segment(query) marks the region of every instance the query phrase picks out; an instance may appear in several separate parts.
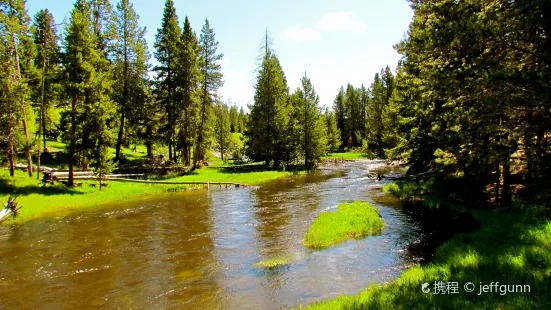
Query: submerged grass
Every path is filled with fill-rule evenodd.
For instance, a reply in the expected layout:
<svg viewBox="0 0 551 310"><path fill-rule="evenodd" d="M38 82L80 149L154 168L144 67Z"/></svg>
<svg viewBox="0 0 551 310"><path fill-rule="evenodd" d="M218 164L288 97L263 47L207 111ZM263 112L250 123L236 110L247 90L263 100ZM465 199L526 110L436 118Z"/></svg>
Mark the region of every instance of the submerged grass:
<svg viewBox="0 0 551 310"><path fill-rule="evenodd" d="M256 267L264 269L274 269L276 268L290 265L295 259L294 255L290 254L280 256L273 258L265 260L263 260L253 265Z"/></svg>
<svg viewBox="0 0 551 310"><path fill-rule="evenodd" d="M115 203L121 201L136 200L155 195L164 195L170 192L176 192L190 189L188 185L149 184L120 182L108 182L108 187L100 191L95 181L85 181L82 187L68 188L59 183L52 187L43 188L40 182L34 178L29 178L25 172L18 171L15 178L9 177L9 171L3 168L0 172L0 200L6 201L9 196L16 196L20 206L22 206L21 213L15 222L23 222L50 214L71 210L95 207L110 203ZM189 175L169 177L162 179L168 181L178 181L229 182L253 185L258 185L264 182L292 175L292 172L276 171L233 172L228 170L203 168ZM14 222L7 220L4 224Z"/></svg>
<svg viewBox="0 0 551 310"><path fill-rule="evenodd" d="M551 309L551 231L551 210L543 207L518 205L504 210L482 209L470 209L469 211L480 223L480 228L476 232L458 234L438 248L432 262L423 266L415 266L404 272L397 280L387 284L373 284L357 295L339 297L335 299L311 305L309 309L543 309ZM388 186L387 190L405 198L408 194L425 192L426 189L418 188L411 184L405 187L401 184ZM457 294L447 291L447 282L457 282L458 286ZM489 284L499 282L492 292L481 290L482 285ZM474 291L470 293L465 291L464 286L467 282L475 283ZM435 283L444 282L444 291L435 290ZM422 293L421 286L425 283L429 284L430 292ZM515 285L516 292L510 292L511 287L502 285ZM430 203L424 206L431 207Z"/></svg>
<svg viewBox="0 0 551 310"><path fill-rule="evenodd" d="M357 238L381 232L384 227L384 222L378 209L366 202L358 201L350 203L343 203L338 206L338 211L334 212L322 212L309 229L305 236L304 245L313 248L326 248L330 246L347 240L351 238Z"/></svg>

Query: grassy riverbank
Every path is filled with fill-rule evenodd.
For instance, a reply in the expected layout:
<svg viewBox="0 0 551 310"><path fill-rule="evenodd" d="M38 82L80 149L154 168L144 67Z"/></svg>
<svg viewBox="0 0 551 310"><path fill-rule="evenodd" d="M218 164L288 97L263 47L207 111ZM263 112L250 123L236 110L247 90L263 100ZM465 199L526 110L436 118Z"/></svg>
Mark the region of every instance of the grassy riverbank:
<svg viewBox="0 0 551 310"><path fill-rule="evenodd" d="M351 203L343 203L338 206L338 211L332 212L322 212L309 229L305 236L304 245L313 248L325 248L352 238L357 238L378 233L384 228L384 222L381 217L378 209L366 202L358 201Z"/></svg>
<svg viewBox="0 0 551 310"><path fill-rule="evenodd" d="M309 306L313 309L506 309L527 309L531 308L546 309L551 308L551 219L551 210L544 207L521 205L503 209L484 208L480 209L467 209L480 223L480 228L475 232L458 234L438 248L432 262L423 266L415 266L402 274L397 280L387 284L374 284L357 295L345 296ZM392 191L403 198L412 191L412 184L401 186L392 185ZM521 285L514 290L523 290L523 292L502 292L511 288L500 285ZM463 288L467 282L474 282L474 291L469 293ZM458 288L456 294L454 289L448 290L446 282L457 282ZM446 294L435 294L435 283L444 282L443 291L436 289L438 293L446 292ZM423 283L429 283L430 292L423 294L421 287ZM436 206L434 197L426 202L426 206ZM493 282L498 284L492 287L492 293L489 287L483 288L484 283L489 285ZM423 191L418 189L413 192Z"/></svg>
<svg viewBox="0 0 551 310"><path fill-rule="evenodd" d="M0 174L0 200L6 201L9 195L16 196L20 206L23 206L20 216L14 221L19 223L40 217L69 210L84 209L121 201L138 200L148 196L161 195L189 189L189 185L172 185L150 184L119 182L108 182L108 187L100 191L94 181L89 181L81 187L68 188L61 184L51 187L43 188L40 182L34 178L29 178L25 172L18 171L15 178L9 177L8 169L1 169ZM189 175L163 177L163 181L175 181L184 182L188 181L215 182L229 182L253 185L258 185L265 182L290 175L294 172L284 171L252 171L244 172L222 169L202 168ZM3 224L14 223L11 219Z"/></svg>

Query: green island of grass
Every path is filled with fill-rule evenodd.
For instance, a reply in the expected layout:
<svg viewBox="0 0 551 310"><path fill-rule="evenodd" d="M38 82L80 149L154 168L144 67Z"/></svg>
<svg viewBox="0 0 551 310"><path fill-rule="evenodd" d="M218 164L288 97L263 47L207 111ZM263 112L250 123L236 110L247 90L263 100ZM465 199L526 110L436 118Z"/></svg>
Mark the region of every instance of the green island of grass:
<svg viewBox="0 0 551 310"><path fill-rule="evenodd" d="M274 269L276 268L290 265L294 260L295 259L294 255L291 254L280 256L271 259L263 260L253 265L256 267L264 269Z"/></svg>
<svg viewBox="0 0 551 310"><path fill-rule="evenodd" d="M338 211L334 212L322 212L309 229L305 236L304 245L311 248L326 248L330 246L347 240L351 238L358 238L374 234L381 232L384 227L384 222L378 209L366 202L360 201L356 201L351 203L343 203L338 206Z"/></svg>
<svg viewBox="0 0 551 310"><path fill-rule="evenodd" d="M551 296L548 292L551 288L551 222L549 208L542 206L517 204L503 210L467 208L460 206L450 207L459 211L470 213L480 224L480 228L470 233L459 233L439 247L431 263L424 265L416 265L406 271L394 281L384 284L374 283L356 295L346 295L322 302L309 305L307 309L540 309L548 309L551 304ZM435 204L436 198L432 196L420 200L419 195L434 186L430 181L418 183L406 182L387 186L386 191L399 198L420 201L425 208L439 207L450 204ZM449 281L459 283L457 293L435 294L435 284L441 281L445 284ZM475 290L469 293L464 290L464 285L469 282L475 283ZM492 292L482 290L482 285L491 285L496 284ZM425 293L421 290L424 283L429 283L430 292ZM514 293L510 291L512 286L516 289Z"/></svg>

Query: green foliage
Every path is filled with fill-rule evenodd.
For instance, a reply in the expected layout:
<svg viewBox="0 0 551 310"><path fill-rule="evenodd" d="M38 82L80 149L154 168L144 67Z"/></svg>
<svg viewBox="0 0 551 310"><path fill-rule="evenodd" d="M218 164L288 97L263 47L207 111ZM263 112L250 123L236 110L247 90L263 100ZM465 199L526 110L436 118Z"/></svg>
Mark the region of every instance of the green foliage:
<svg viewBox="0 0 551 310"><path fill-rule="evenodd" d="M196 151L194 159L194 168L197 167L198 161L204 159L207 150L209 146L207 143L210 136L210 128L206 125L209 121L209 114L213 101L212 94L216 93L219 88L223 86L223 77L221 71L221 67L218 61L222 60L223 54L217 52L218 42L215 38L215 34L209 23L208 19L206 19L200 35L199 45L200 49L199 64L200 78L199 82L200 92L199 125L197 131L197 140Z"/></svg>
<svg viewBox="0 0 551 310"><path fill-rule="evenodd" d="M273 161L275 166L292 161L291 155L294 150L290 127L292 126L290 120L292 109L289 99L287 83L284 73L277 57L269 48L269 38L267 38L265 54L262 59L262 62L257 74L257 81L255 87L255 91L254 104L250 107L250 114L246 131L247 141L248 156L256 161L263 161L268 164Z"/></svg>
<svg viewBox="0 0 551 310"><path fill-rule="evenodd" d="M118 161L125 133L135 133L140 124L140 111L144 109L147 101L148 87L148 73L149 67L148 63L150 56L147 49L147 44L145 39L146 29L139 26L139 17L134 10L133 4L128 0L120 0L113 15L113 44L112 48L114 56L114 77L117 82L113 86L113 98L117 104L117 111L119 116L119 127L116 146L116 158Z"/></svg>
<svg viewBox="0 0 551 310"><path fill-rule="evenodd" d="M334 152L338 150L341 144L341 135L340 131L337 126L337 120L335 116L335 113L326 109L324 116L325 120L327 144L327 152Z"/></svg>
<svg viewBox="0 0 551 310"><path fill-rule="evenodd" d="M101 49L102 44L98 42L98 15L94 16L90 3L83 1L77 1L71 15L70 21L65 30L66 34L64 60L67 78L65 82L65 93L72 101L70 120L70 131L65 133L65 139L69 142L68 147L71 158L69 182L72 186L73 161L77 153L80 157L82 166L87 167L90 161L95 164L97 171L101 176L111 170L111 159L107 154L107 149L112 142L112 117L114 110L114 103L111 99L113 79L109 61L105 57L105 51Z"/></svg>
<svg viewBox="0 0 551 310"><path fill-rule="evenodd" d="M287 254L287 255L280 256L255 263L254 266L260 268L269 270L290 265L295 260L295 256L291 254Z"/></svg>
<svg viewBox="0 0 551 310"><path fill-rule="evenodd" d="M299 156L304 159L304 165L309 168L315 167L323 155L325 155L327 148L327 141L325 125L320 111L319 102L319 98L309 78L305 75L301 80L302 88L297 89L291 98L293 109L292 119L294 131L293 132L297 141L296 143Z"/></svg>
<svg viewBox="0 0 551 310"><path fill-rule="evenodd" d="M423 266L415 266L404 272L397 280L387 284L373 284L357 295L340 297L333 300L311 305L311 309L431 309L435 308L450 309L514 309L547 308L551 303L548 291L551 286L550 276L551 268L551 222L544 212L533 211L533 207L531 211L495 212L491 211L477 212L477 216L481 223L481 228L475 232L459 234L437 249L433 262ZM530 286L530 291L523 293L508 293L504 295L500 292L480 293L480 283L490 285L493 281L502 284ZM432 289L436 281L459 282L459 294L441 294L423 293L420 286L424 283L429 283ZM469 293L461 288L468 282L474 282L476 291Z"/></svg>
<svg viewBox="0 0 551 310"><path fill-rule="evenodd" d="M232 137L230 119L230 113L227 106L219 101L214 108L215 110L215 122L214 129L215 147L221 155L221 159L227 161L227 155L232 145Z"/></svg>
<svg viewBox="0 0 551 310"><path fill-rule="evenodd" d="M166 121L163 122L163 126L159 131L163 133L164 141L169 147L169 160L173 159L173 153L172 148L176 142L176 124L178 117L176 94L176 90L178 83L177 74L178 56L181 51L181 30L174 5L173 0L167 0L165 4L161 26L157 31L156 38L154 44L155 51L154 55L159 63L154 69L157 74L157 100L161 101L164 107L166 115Z"/></svg>
<svg viewBox="0 0 551 310"><path fill-rule="evenodd" d="M310 227L305 237L304 244L309 247L314 248L326 248L330 246L347 240L351 238L359 238L370 235L380 233L384 227L384 222L380 215L379 210L366 202L358 201L351 203L343 203L338 206L338 211L332 212L322 212Z"/></svg>

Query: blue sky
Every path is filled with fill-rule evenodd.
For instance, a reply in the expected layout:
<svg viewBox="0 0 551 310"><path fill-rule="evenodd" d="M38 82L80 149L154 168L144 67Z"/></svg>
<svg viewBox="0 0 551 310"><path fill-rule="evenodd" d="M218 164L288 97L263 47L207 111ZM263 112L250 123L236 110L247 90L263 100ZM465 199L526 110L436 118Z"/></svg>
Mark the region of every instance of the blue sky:
<svg viewBox="0 0 551 310"><path fill-rule="evenodd" d="M225 84L220 93L225 100L229 99L241 106L254 102L255 61L264 31L267 26L273 37L273 47L278 55L291 91L300 85L300 78L307 73L320 97L321 105L331 106L340 86L350 83L358 87L363 83L368 86L372 83L374 74L388 64L394 70L400 57L392 47L404 37L413 14L406 0L293 0L266 1L262 0L234 0L230 1L214 0L190 1L174 0L181 25L187 14L195 33L199 33L207 17L219 43L219 51L225 55L222 62ZM155 34L160 24L165 0L133 0L135 9L140 16L140 23L148 28L147 39L152 53ZM27 8L32 17L39 9L48 8L59 24L73 7L73 0L27 0Z"/></svg>

